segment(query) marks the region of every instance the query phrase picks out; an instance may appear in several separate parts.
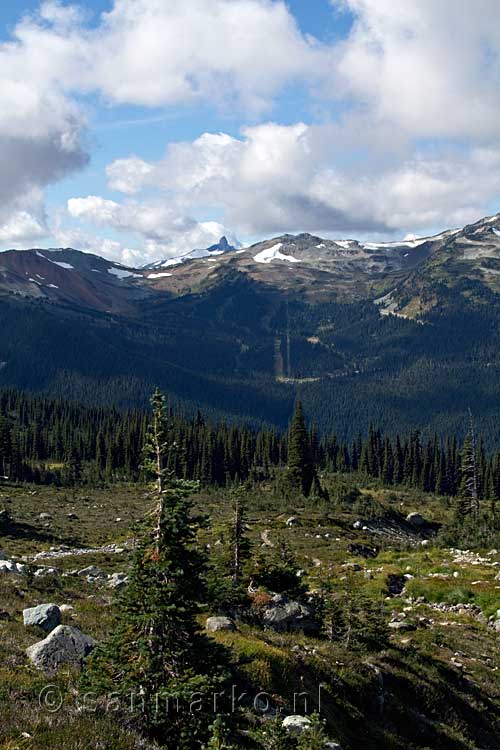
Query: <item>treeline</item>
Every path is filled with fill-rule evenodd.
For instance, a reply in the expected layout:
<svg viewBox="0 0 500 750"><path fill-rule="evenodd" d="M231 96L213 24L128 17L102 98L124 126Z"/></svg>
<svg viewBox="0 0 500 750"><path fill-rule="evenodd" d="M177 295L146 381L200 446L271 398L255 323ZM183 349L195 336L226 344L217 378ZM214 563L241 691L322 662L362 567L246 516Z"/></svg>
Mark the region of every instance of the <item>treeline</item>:
<svg viewBox="0 0 500 750"><path fill-rule="evenodd" d="M0 474L10 480L65 485L109 483L115 481L135 481L141 478L142 449L148 429L149 413L141 410L122 411L112 408L92 408L61 400L52 400L11 390L0 393ZM301 437L303 453L318 472L360 473L378 479L385 485L405 485L449 496L459 495L463 474L463 448L454 437L443 440L435 436L425 440L417 430L408 436L391 438L371 425L366 436L360 434L350 443L342 441L334 434L320 439L316 428L310 427ZM278 467L285 467L289 460L289 433L270 429L254 430L242 425L209 422L199 413L191 419L171 409L169 413L170 436L167 466L179 477L198 480L205 486L214 485L222 486L249 479L257 482L271 478ZM480 438L474 451L478 494L481 499L500 500L500 453L488 454Z"/></svg>

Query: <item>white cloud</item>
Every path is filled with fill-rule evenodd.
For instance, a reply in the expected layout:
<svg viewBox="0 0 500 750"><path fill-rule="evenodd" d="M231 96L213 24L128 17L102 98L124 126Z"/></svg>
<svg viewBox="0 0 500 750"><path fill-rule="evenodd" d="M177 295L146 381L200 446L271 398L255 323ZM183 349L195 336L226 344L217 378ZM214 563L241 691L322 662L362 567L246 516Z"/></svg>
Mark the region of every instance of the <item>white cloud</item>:
<svg viewBox="0 0 500 750"><path fill-rule="evenodd" d="M181 3L176 0L116 0L112 11L104 15L102 24L95 37L94 78L103 94L115 102L155 106L207 98L212 101L234 99L256 111L267 105L279 88L292 79L310 79L323 76L328 68L329 50L301 33L293 17L284 3L265 0L186 0Z"/></svg>
<svg viewBox="0 0 500 750"><path fill-rule="evenodd" d="M337 127L316 127L303 124L283 126L270 123L244 129L241 139L222 134L205 134L191 143L170 144L163 160L156 163L122 159L110 165L107 171L112 186L131 194L156 187L166 195L165 204L180 206L189 213L201 208L224 211L224 222L239 234L263 234L305 230L328 233L401 232L436 229L467 222L487 211L489 202L500 192L499 149L476 148L464 152L450 150L445 156L427 151L408 153L405 158L383 160L383 155L375 154L361 163L355 159L342 164L339 155L344 146L345 133ZM146 211L142 218L136 217L135 226L138 231L153 233L155 226L161 226L161 211ZM109 206L99 205L100 220L104 220ZM94 211L93 201L85 204L87 217ZM120 214L119 204L113 203L112 209Z"/></svg>
<svg viewBox="0 0 500 750"><path fill-rule="evenodd" d="M481 137L498 137L498 123L500 115L500 21L498 0L405 0L399 3L392 0L331 0L333 6L347 8L355 14L355 21L347 40L338 46L337 77L341 95L351 96L358 103L369 107L376 120L387 120L411 135L422 136Z"/></svg>
<svg viewBox="0 0 500 750"><path fill-rule="evenodd" d="M299 122L288 127L269 122L242 129L240 137L207 132L192 142L170 144L162 161L148 162L136 156L117 160L107 168L110 187L136 199L121 203L95 197L70 204L74 217L138 237L142 257L173 251L174 244L202 244L215 239L207 222L191 217L224 216L220 223L246 234L304 230L331 232L410 231L447 224L482 213L499 193L496 159L500 149L500 22L498 0L404 0L330 0L333 7L348 9L355 18L347 39L326 45L302 33L285 2L278 0L114 0L110 11L91 22L79 5L47 0L36 13L21 19L9 41L0 43L0 241L4 244L42 236L46 223L41 190L86 164L84 96L96 94L107 106L132 105L154 108L198 104L227 107L255 116L273 105L286 87L302 82L321 107L340 101L349 105L335 123L321 127ZM140 191L157 189L159 197L144 199ZM107 246L107 252L123 253L129 245Z"/></svg>

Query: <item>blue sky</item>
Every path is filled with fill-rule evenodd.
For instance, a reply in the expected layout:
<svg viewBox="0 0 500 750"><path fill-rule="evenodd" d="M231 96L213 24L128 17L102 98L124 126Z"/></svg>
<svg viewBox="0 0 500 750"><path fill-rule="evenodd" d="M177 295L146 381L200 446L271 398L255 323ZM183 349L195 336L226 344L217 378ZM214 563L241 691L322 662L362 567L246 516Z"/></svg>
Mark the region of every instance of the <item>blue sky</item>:
<svg viewBox="0 0 500 750"><path fill-rule="evenodd" d="M397 5L391 0L237 0L92 0L82 3L30 0L4 3L0 10L0 157L5 167L0 183L0 248L71 245L135 265L209 244L222 233L245 242L286 232L309 231L332 237L388 238L433 233L500 210L500 85L500 7L495 0L479 0L479 12L465 0L409 0Z"/></svg>

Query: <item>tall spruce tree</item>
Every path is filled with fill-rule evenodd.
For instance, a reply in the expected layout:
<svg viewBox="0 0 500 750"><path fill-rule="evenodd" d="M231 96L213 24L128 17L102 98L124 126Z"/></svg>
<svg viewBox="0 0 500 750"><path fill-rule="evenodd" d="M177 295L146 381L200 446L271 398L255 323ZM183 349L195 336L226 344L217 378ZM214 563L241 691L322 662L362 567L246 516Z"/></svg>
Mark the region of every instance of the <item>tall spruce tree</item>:
<svg viewBox="0 0 500 750"><path fill-rule="evenodd" d="M193 483L177 479L165 468L169 433L164 397L157 390L152 399L153 416L145 451L144 468L153 479L152 488L154 506L145 530L139 540L129 582L117 599L117 623L113 634L108 641L98 648L90 662L88 674L93 689L103 694L112 692L123 699L122 706L140 721L151 737L170 750L191 750L207 740L210 713L214 694L220 690L224 675L221 666L224 662L212 641L200 631L196 618L204 569L204 560L196 546L195 530L191 517L191 506L188 498L193 490ZM191 710L194 701L197 710Z"/></svg>
<svg viewBox="0 0 500 750"><path fill-rule="evenodd" d="M290 483L307 497L309 494L315 473L314 465L312 461L309 440L309 435L307 430L301 401L297 401L289 430L288 451L288 462L287 473Z"/></svg>
<svg viewBox="0 0 500 750"><path fill-rule="evenodd" d="M479 515L480 506L479 499L479 488L478 463L475 430L472 414L469 412L469 420L470 424L468 433L465 441L461 459L461 482L459 491L458 508L458 512L460 516L472 515L476 519Z"/></svg>

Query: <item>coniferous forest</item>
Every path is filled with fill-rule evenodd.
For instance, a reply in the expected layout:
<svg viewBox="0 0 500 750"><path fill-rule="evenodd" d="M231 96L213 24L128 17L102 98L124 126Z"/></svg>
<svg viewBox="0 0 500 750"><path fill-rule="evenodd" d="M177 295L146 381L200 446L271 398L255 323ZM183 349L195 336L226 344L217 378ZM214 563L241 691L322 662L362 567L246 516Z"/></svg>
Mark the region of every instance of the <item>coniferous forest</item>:
<svg viewBox="0 0 500 750"><path fill-rule="evenodd" d="M303 449L310 464L318 472L357 473L380 480L385 486L402 485L441 495L456 496L461 486L465 443L452 436L443 439L435 435L426 436L418 431L405 435L388 436L371 424L350 443L343 442L334 433L320 436L313 425L308 427L303 416L302 405L298 401L301 422L297 423L297 409L289 431L281 432L275 429L256 430L246 426L206 420L200 412L190 419L169 408L171 446L167 456L167 464L179 478L197 480L204 486L228 486L249 480L256 482L269 479L277 468L289 465L295 451ZM151 417L147 410L122 411L112 408L82 406L75 403L32 396L16 391L5 391L0 394L0 472L11 480L68 486L138 480L141 475L141 452ZM500 451L488 452L479 434L475 439L479 498L495 502L500 499ZM311 490L313 468L303 487L306 496Z"/></svg>

